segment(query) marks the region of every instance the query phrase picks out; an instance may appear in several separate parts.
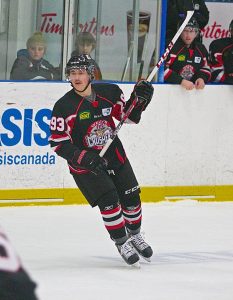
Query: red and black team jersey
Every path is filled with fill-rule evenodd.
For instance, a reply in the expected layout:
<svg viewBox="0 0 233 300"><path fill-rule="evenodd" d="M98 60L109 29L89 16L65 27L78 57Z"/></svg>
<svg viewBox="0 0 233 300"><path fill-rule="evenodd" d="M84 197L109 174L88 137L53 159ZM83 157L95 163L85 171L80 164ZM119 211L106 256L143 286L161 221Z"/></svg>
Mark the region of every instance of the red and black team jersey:
<svg viewBox="0 0 233 300"><path fill-rule="evenodd" d="M22 266L21 262L14 249L12 245L1 228L0 226L0 300L37 300L37 297L35 293L36 284L32 281L28 274Z"/></svg>
<svg viewBox="0 0 233 300"><path fill-rule="evenodd" d="M229 37L230 38L223 38L212 41L209 48L210 56L210 64L212 72L212 81L217 82L228 83L233 84L233 39Z"/></svg>
<svg viewBox="0 0 233 300"><path fill-rule="evenodd" d="M76 93L73 89L66 94L56 102L52 114L50 128L51 132L50 141L51 146L57 154L67 160L71 173L79 174L89 172L81 168L81 167L77 169L72 162L74 155L77 151L90 150L100 152L103 147L111 136L115 128L114 117L118 120L122 119L123 110L125 103L123 92L117 85L102 83L92 84L92 89L96 95L94 102L89 101ZM118 167L126 162L126 155L121 142L118 137L116 137L105 155L108 162L109 169L113 169Z"/></svg>
<svg viewBox="0 0 233 300"><path fill-rule="evenodd" d="M194 42L188 49L182 41L183 40L178 40L173 47L166 61L165 66L164 78L165 82L170 83L175 83L180 84L183 79L191 81L194 83L198 78L202 78L206 84L210 80L211 76L210 67L208 63L208 53L204 45L198 42Z"/></svg>

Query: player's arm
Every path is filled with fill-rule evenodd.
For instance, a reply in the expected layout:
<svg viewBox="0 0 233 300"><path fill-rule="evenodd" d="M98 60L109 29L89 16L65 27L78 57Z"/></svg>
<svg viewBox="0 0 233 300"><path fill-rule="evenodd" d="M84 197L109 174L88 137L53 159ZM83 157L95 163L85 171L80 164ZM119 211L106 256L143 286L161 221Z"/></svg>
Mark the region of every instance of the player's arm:
<svg viewBox="0 0 233 300"><path fill-rule="evenodd" d="M70 133L71 128L69 128L67 119L63 114L61 111L63 109L56 105L55 105L53 110L51 119L50 124L50 132L51 134L49 140L51 148L60 156L68 161L72 160L72 159L74 155L75 151L80 150L73 144L72 139ZM72 116L69 117L72 118Z"/></svg>
<svg viewBox="0 0 233 300"><path fill-rule="evenodd" d="M59 107L55 105L52 115L50 126L51 135L49 140L51 147L58 155L67 160L70 166L75 169L85 169L91 171L95 171L93 170L99 171L105 169L107 166L107 161L100 157L97 152L89 151L84 149L80 149L75 145L73 143L71 136L71 125L75 120L76 115L70 116L65 118L61 111Z"/></svg>
<svg viewBox="0 0 233 300"><path fill-rule="evenodd" d="M113 117L119 121L121 121L123 115L126 102L125 101L125 97L123 92L120 88L120 87L116 85L112 87L115 100L114 103L111 115Z"/></svg>
<svg viewBox="0 0 233 300"><path fill-rule="evenodd" d="M225 77L224 83L233 84L233 47L231 43L231 48L230 46L226 52L225 50L225 54L223 60L224 65Z"/></svg>
<svg viewBox="0 0 233 300"><path fill-rule="evenodd" d="M170 83L181 84L182 80L183 80L182 76L180 76L177 72L173 70L173 65L176 59L177 59L177 55L174 53L170 53L168 56L168 57L165 64L164 79L165 82Z"/></svg>
<svg viewBox="0 0 233 300"><path fill-rule="evenodd" d="M210 64L212 75L212 81L217 82L222 82L224 79L224 68L222 56L222 52L218 49L216 41L213 41L210 45L209 50Z"/></svg>
<svg viewBox="0 0 233 300"><path fill-rule="evenodd" d="M208 53L204 45L203 44L201 48L200 46L199 53L201 54L202 60L202 64L199 70L196 72L195 73L193 77L193 81L195 81L200 78L204 80L204 83L206 83L210 81L211 77L211 73L208 56Z"/></svg>

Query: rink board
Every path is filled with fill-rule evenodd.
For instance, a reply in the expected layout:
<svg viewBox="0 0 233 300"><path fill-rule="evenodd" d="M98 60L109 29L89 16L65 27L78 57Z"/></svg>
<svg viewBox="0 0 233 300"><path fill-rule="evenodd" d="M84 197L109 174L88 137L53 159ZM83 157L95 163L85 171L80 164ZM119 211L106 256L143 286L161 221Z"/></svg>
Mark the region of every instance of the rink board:
<svg viewBox="0 0 233 300"><path fill-rule="evenodd" d="M141 196L142 202L157 202L166 200L169 201L176 201L190 199L201 201L233 201L233 185L227 186L191 186L169 187L141 187ZM1 190L0 201L0 206L14 206L37 205L66 205L87 204L87 202L77 187L73 189L46 189L14 190Z"/></svg>
<svg viewBox="0 0 233 300"><path fill-rule="evenodd" d="M167 200L174 201L188 197L195 198L201 201L214 201L233 200L233 139L232 135L233 121L232 115L233 107L232 95L233 91L233 86L219 85L207 85L203 91L187 91L176 85L155 85L154 95L149 107L143 114L140 124L136 125L124 125L119 132L119 136L122 141L128 157L133 167L139 183L142 188L142 202ZM77 204L86 203L76 186L74 181L68 170L66 162L51 150L48 142L51 113L54 103L70 89L69 83L57 82L1 82L0 113L0 205L63 204ZM133 88L133 84L119 84L128 100Z"/></svg>

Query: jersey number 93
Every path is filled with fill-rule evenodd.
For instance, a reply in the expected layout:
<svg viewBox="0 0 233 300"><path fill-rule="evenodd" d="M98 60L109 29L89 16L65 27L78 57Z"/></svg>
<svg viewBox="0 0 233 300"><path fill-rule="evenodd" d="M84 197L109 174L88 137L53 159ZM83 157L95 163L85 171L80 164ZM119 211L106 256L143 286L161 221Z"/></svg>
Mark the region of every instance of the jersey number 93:
<svg viewBox="0 0 233 300"><path fill-rule="evenodd" d="M65 127L65 122L63 118L61 117L55 117L53 116L51 120L50 125L51 130L56 131L60 131L60 132L64 131Z"/></svg>

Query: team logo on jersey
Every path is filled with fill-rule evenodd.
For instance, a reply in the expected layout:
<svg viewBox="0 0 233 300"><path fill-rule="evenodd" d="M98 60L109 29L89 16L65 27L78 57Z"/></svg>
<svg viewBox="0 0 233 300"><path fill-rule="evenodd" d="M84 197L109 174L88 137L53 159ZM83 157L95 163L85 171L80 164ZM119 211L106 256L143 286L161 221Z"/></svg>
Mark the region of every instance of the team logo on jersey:
<svg viewBox="0 0 233 300"><path fill-rule="evenodd" d="M86 147L95 149L100 150L101 150L111 136L113 131L110 124L107 120L96 120L95 122L90 125L84 138L84 143Z"/></svg>
<svg viewBox="0 0 233 300"><path fill-rule="evenodd" d="M192 76L194 75L195 71L194 67L191 65L186 65L181 69L180 74L182 77L183 78L187 80L191 80Z"/></svg>
<svg viewBox="0 0 233 300"><path fill-rule="evenodd" d="M79 114L79 119L81 120L90 119L91 115L90 116L90 111L85 111Z"/></svg>
<svg viewBox="0 0 233 300"><path fill-rule="evenodd" d="M103 108L102 110L102 114L103 116L107 116L111 114L112 108L113 107L108 107L110 108Z"/></svg>
<svg viewBox="0 0 233 300"><path fill-rule="evenodd" d="M179 55L178 57L178 61L185 61L185 55Z"/></svg>
<svg viewBox="0 0 233 300"><path fill-rule="evenodd" d="M195 57L194 60L195 63L200 63L201 61L201 57Z"/></svg>

